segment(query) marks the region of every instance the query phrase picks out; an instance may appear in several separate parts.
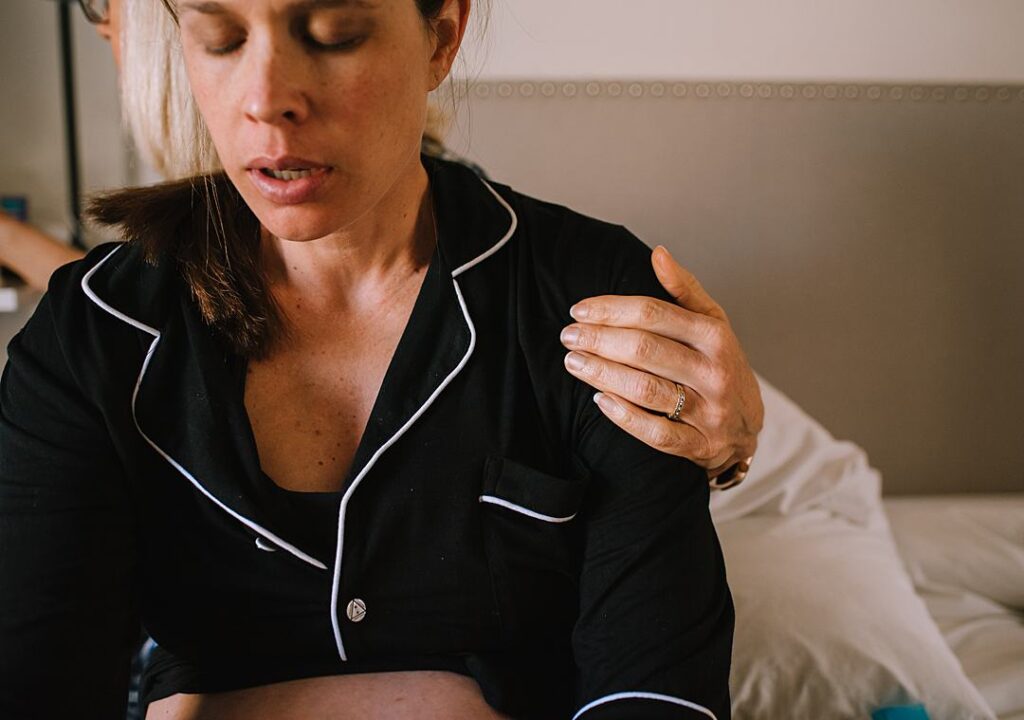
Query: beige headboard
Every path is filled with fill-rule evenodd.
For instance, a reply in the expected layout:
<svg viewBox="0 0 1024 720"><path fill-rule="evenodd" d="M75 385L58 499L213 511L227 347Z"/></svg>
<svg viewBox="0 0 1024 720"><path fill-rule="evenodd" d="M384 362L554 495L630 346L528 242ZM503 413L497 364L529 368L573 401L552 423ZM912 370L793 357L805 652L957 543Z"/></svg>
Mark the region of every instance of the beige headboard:
<svg viewBox="0 0 1024 720"><path fill-rule="evenodd" d="M841 437L860 443L883 472L887 494L1024 489L1024 87L847 85L721 82L522 82L476 83L462 103L451 139L452 147L480 163L492 177L524 191L627 226L651 245L663 243L695 273L727 310L755 368Z"/></svg>

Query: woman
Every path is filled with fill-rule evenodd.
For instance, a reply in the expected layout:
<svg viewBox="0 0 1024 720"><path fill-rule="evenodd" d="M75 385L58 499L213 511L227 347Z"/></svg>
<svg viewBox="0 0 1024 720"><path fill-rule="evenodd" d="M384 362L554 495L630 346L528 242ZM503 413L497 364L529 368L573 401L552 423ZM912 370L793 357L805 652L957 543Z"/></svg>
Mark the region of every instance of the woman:
<svg viewBox="0 0 1024 720"><path fill-rule="evenodd" d="M651 256L656 275L678 305L643 298L595 297L573 308L574 323L565 329L580 331L575 340L566 335L566 370L604 393L610 419L635 437L666 452L690 459L707 469L714 489L725 489L743 481L764 419L759 387L723 309L704 291L699 282L660 247ZM197 128L197 117L177 51L166 36L170 23L152 1L126 2L123 13L132 35L121 37L121 0L80 0L87 16L110 45L121 72L125 118L140 152L152 167L168 178L188 177L216 164L212 150L196 139L205 137ZM0 213L0 264L13 269L31 286L44 290L54 269L81 257L80 252ZM675 423L662 418L674 411L684 387L689 392ZM429 147L439 147L432 138ZM122 46L127 59L122 63Z"/></svg>
<svg viewBox="0 0 1024 720"><path fill-rule="evenodd" d="M31 652L43 629L76 626L82 634L50 706L116 707L127 632L139 612L165 652L161 692L211 718L268 710L273 700L318 718L327 707L361 714L361 705L400 715L396 694L419 696L412 715L482 716L484 700L496 712L535 717L728 714L727 668L733 614L696 466L653 451L613 431L580 385L561 374L553 333L574 301L599 293L662 295L641 245L624 231L484 182L461 166L418 156L427 95L447 74L465 28L469 3L396 0L370 5L238 1L181 5L182 38L191 84L229 178L211 177L206 197L167 187L109 200L101 209L139 242L100 250L57 274L34 319L12 345L4 387L0 479L5 490L39 479L6 502L2 532L37 550L31 561L10 557L3 584L30 589L24 600L4 599L5 673L25 695L40 681ZM212 223L180 203L183 196L210 210ZM136 511L147 521L133 532Z"/></svg>

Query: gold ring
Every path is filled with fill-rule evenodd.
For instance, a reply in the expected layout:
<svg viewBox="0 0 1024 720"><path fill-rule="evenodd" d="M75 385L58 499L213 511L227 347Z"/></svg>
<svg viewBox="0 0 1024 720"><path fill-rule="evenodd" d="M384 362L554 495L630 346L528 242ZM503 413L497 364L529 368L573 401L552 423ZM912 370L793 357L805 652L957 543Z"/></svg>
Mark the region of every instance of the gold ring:
<svg viewBox="0 0 1024 720"><path fill-rule="evenodd" d="M680 383L675 383L678 393L677 403L673 412L665 415L669 420L676 421L680 421L680 414L684 407L686 399L684 387Z"/></svg>

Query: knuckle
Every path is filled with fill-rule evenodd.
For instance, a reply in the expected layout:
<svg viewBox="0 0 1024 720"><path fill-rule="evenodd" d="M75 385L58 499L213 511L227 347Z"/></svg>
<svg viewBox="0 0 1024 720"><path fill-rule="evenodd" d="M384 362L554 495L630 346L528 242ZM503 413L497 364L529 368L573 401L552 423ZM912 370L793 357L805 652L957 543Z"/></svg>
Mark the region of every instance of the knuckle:
<svg viewBox="0 0 1024 720"><path fill-rule="evenodd" d="M620 403L620 406L622 406L623 412L619 422L622 427L632 432L636 432L639 422L639 418L627 407Z"/></svg>
<svg viewBox="0 0 1024 720"><path fill-rule="evenodd" d="M719 402L706 403L704 415L707 421L708 430L716 436L724 435L729 414L723 403Z"/></svg>
<svg viewBox="0 0 1024 720"><path fill-rule="evenodd" d="M639 333L634 345L634 354L637 359L642 361L654 359L657 349L657 345L654 339L648 333Z"/></svg>
<svg viewBox="0 0 1024 720"><path fill-rule="evenodd" d="M717 354L722 354L728 346L728 333L726 327L720 322L716 320L711 320L707 325L705 331L705 341L711 351Z"/></svg>
<svg viewBox="0 0 1024 720"><path fill-rule="evenodd" d="M723 368L719 366L711 366L708 370L705 382L711 396L715 398L723 397L727 392L729 383L727 374ZM710 403L710 407L718 407L717 403Z"/></svg>
<svg viewBox="0 0 1024 720"><path fill-rule="evenodd" d="M581 328L576 341L576 346L580 349L587 350L591 350L596 346L595 331Z"/></svg>
<svg viewBox="0 0 1024 720"><path fill-rule="evenodd" d="M641 304L639 308L639 319L642 326L647 327L656 325L663 317L663 310L657 301L650 299L646 299Z"/></svg>
<svg viewBox="0 0 1024 720"><path fill-rule="evenodd" d="M644 373L637 382L635 393L638 400L641 404L647 407L653 407L657 402L661 394L660 389L660 384L657 379Z"/></svg>
<svg viewBox="0 0 1024 720"><path fill-rule="evenodd" d="M667 427L663 424L659 423L652 428L649 434L649 438L652 445L661 450L666 451L674 447L676 441L675 434L671 428Z"/></svg>

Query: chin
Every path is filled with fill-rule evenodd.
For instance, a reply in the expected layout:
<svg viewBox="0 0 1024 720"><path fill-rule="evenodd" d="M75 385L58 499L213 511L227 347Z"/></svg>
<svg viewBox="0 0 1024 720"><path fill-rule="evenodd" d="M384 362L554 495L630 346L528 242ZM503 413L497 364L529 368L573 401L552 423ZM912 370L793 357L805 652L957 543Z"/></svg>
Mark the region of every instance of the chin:
<svg viewBox="0 0 1024 720"><path fill-rule="evenodd" d="M263 227L274 236L283 240L298 242L306 242L319 239L336 232L347 224L344 219L336 217L336 213L328 213L323 210L307 207L290 207L286 208L263 209L255 214Z"/></svg>

